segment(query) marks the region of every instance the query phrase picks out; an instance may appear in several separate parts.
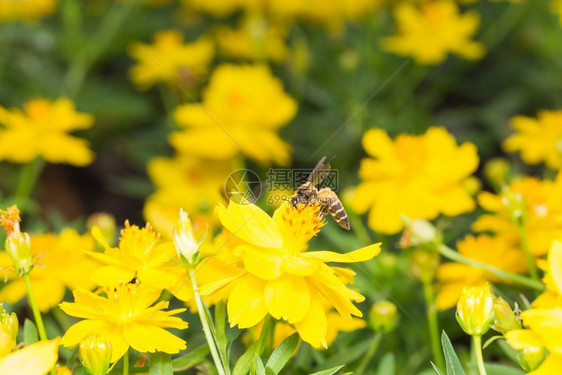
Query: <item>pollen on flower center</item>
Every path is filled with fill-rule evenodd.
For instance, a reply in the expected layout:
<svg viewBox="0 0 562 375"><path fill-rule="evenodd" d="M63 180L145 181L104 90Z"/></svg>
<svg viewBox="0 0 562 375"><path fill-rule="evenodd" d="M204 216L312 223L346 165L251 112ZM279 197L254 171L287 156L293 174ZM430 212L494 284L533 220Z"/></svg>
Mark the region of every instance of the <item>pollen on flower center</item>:
<svg viewBox="0 0 562 375"><path fill-rule="evenodd" d="M303 250L310 239L315 236L326 223L322 215L320 215L321 205L316 203L307 205L303 204L294 205L287 203L284 208L281 215L285 228L285 235L286 245L295 253Z"/></svg>

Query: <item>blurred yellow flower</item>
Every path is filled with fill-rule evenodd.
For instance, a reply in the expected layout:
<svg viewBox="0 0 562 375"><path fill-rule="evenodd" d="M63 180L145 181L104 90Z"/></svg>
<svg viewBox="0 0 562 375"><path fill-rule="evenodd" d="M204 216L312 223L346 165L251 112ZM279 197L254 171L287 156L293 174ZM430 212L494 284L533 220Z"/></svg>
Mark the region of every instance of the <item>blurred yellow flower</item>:
<svg viewBox="0 0 562 375"><path fill-rule="evenodd" d="M458 6L453 0L438 0L420 3L419 7L408 2L402 2L397 5L394 11L398 31L397 35L387 37L382 40L383 48L390 52L405 56L412 56L417 63L427 65L439 64L444 61L449 53L454 53L466 59L479 59L484 53L484 48L480 43L470 40L477 32L479 24L479 15L472 10L461 15Z"/></svg>
<svg viewBox="0 0 562 375"><path fill-rule="evenodd" d="M222 26L216 28L215 33L219 48L225 56L254 61L261 61L268 60L278 63L284 62L289 57L289 50L285 42L287 31L279 24L274 24L270 22L264 17L257 14L245 17L238 27L234 29Z"/></svg>
<svg viewBox="0 0 562 375"><path fill-rule="evenodd" d="M183 287L187 280L187 273L179 264L173 243L168 241L161 241L159 233L155 232L148 223L143 229L135 225L131 225L126 220L124 229L122 229L118 247L113 248L108 245L100 230L96 226L92 230L92 234L105 249L104 253L89 251L88 255L104 264L93 271L92 278L99 286L114 287L131 281L135 279L143 284L159 290L166 289L181 300L186 301L191 298L188 287Z"/></svg>
<svg viewBox="0 0 562 375"><path fill-rule="evenodd" d="M215 219L213 213L213 207L226 200L221 193L224 189L226 179L233 169L233 162L226 161L199 160L195 158L185 157L168 158L158 157L152 159L148 164L148 174L157 190L147 198L144 208L144 215L147 221L153 224L156 230L166 238L171 239L173 229L176 223L180 208L189 213L196 234L202 234L208 226L214 227Z"/></svg>
<svg viewBox="0 0 562 375"><path fill-rule="evenodd" d="M45 375L54 367L58 359L58 355L59 339L40 341L19 350L13 352L0 359L0 374L14 374L37 375Z"/></svg>
<svg viewBox="0 0 562 375"><path fill-rule="evenodd" d="M284 165L290 162L290 145L284 142L277 134L277 130L287 124L297 112L297 103L284 92L281 80L274 77L266 66L258 65L244 65L240 66L225 64L216 68L211 77L209 85L202 94L203 99L201 103L180 105L175 111L174 116L177 123L185 129L171 134L170 142L180 154L184 154L219 160L229 159L241 153L261 163L275 162Z"/></svg>
<svg viewBox="0 0 562 375"><path fill-rule="evenodd" d="M32 21L36 21L44 17L55 13L59 2L58 0L0 0L0 22L5 22L19 20Z"/></svg>
<svg viewBox="0 0 562 375"><path fill-rule="evenodd" d="M185 341L168 332L164 328L186 329L188 324L181 319L173 316L186 310L184 309L162 310L168 308L169 302L161 301L151 306L160 297L161 291L142 284L126 284L113 288L106 288L104 296L80 289L73 291L75 303L62 302L59 307L69 315L85 319L70 327L61 340L61 345L68 347L73 347L92 334L96 334L106 339L111 343L112 351L111 363L120 359L130 347L142 353L158 351L173 354L186 348Z"/></svg>
<svg viewBox="0 0 562 375"><path fill-rule="evenodd" d="M562 0L552 0L550 4L550 8L552 12L558 15L560 24L562 27Z"/></svg>
<svg viewBox="0 0 562 375"><path fill-rule="evenodd" d="M369 260L380 253L380 243L345 254L327 251L306 252L308 241L317 234L325 222L318 214L320 207L314 205L294 207L287 202L276 210L272 218L254 204L240 205L231 201L227 209L221 205L217 206L216 212L222 224L241 243L232 250L239 258L233 257L233 262L241 262L242 272L237 275L222 278L201 288L202 294L219 293L221 288L229 288L227 307L230 325L243 329L257 325L269 314L292 325L302 339L317 348L326 348L328 332L326 306L334 307L343 319L350 323L352 316L362 317L362 313L352 303L365 300L362 295L345 285L353 282L354 272L344 268L328 266L325 262L351 263Z"/></svg>
<svg viewBox="0 0 562 375"><path fill-rule="evenodd" d="M434 219L440 214L454 216L471 211L476 207L473 199L463 186L464 181L477 169L479 159L475 145L467 142L458 146L453 136L443 128L432 127L422 136L400 135L393 141L383 129L370 129L363 135L363 146L370 158L362 159L359 176L363 181L356 189L352 199L352 207L359 213L365 213L370 209L368 221L370 227L376 231L393 234L401 230L404 226L401 214L413 219Z"/></svg>
<svg viewBox="0 0 562 375"><path fill-rule="evenodd" d="M510 241L505 238L482 235L474 236L470 235L457 242L457 249L459 253L466 257L495 267L502 270L515 273L522 273L527 270L527 266L524 254L521 249L513 245ZM488 281L491 282L501 281L496 276L487 271L461 263L451 262L440 264L436 273L436 277L438 281L438 285L436 301L437 307L442 310L455 306L464 286L476 286Z"/></svg>
<svg viewBox="0 0 562 375"><path fill-rule="evenodd" d="M529 164L537 164L544 162L550 168L559 170L562 166L562 111L540 111L536 119L531 117L523 116L516 116L511 119L511 126L517 132L504 141L503 145L506 151L511 152L519 151L523 161Z"/></svg>
<svg viewBox="0 0 562 375"><path fill-rule="evenodd" d="M206 75L210 63L214 55L214 44L207 36L190 43L183 43L183 36L181 32L173 30L155 33L153 45L136 42L130 46L129 53L138 63L130 69L129 75L132 81L141 89L147 89L159 82L167 82L175 85L174 79L180 84L189 86L200 81L202 77Z"/></svg>
<svg viewBox="0 0 562 375"><path fill-rule="evenodd" d="M492 232L510 238L513 242L520 243L520 231L518 225L514 220L514 215L518 215L523 219L528 235L531 252L536 256L546 254L553 240L562 237L562 222L560 218L562 214L562 201L559 196L562 189L562 173L559 173L555 180L541 180L531 177L527 177L512 181L509 186L504 188L503 193L495 194L488 192L483 192L478 195L478 202L482 208L493 213L481 215L472 225L472 229L477 232Z"/></svg>
<svg viewBox="0 0 562 375"><path fill-rule="evenodd" d="M32 255L35 265L30 274L31 282L39 308L43 313L56 306L62 301L66 288L73 289L78 288L91 289L96 285L90 278L93 271L99 264L88 257L83 251L94 251L94 242L91 236L78 234L74 229L66 228L58 235L53 234L31 235L31 245ZM27 296L27 290L24 279L7 270L6 266L0 272L0 278L6 278L10 281L0 291L0 300L14 303ZM8 257L3 251L0 255L0 265L5 266L11 263Z"/></svg>
<svg viewBox="0 0 562 375"><path fill-rule="evenodd" d="M88 148L88 144L85 140L66 134L70 131L90 128L94 121L92 115L76 112L73 102L66 98L60 98L53 102L46 99L37 99L25 103L23 112L16 108L8 110L0 106L0 148L0 159L18 163L29 163L39 156L52 163L66 163L78 166L85 166L92 162L94 155Z"/></svg>

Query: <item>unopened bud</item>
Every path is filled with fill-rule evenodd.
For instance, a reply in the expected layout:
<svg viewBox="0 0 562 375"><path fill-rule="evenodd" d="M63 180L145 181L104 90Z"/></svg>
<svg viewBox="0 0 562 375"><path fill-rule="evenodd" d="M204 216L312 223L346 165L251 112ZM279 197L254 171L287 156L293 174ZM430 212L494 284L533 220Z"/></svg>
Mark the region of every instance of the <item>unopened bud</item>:
<svg viewBox="0 0 562 375"><path fill-rule="evenodd" d="M540 346L525 346L520 352L517 358L520 366L524 371L528 373L533 371L537 369L541 365L545 358L546 354L544 347Z"/></svg>
<svg viewBox="0 0 562 375"><path fill-rule="evenodd" d="M403 216L402 219L406 227L400 241L400 246L403 248L427 245L436 244L442 240L441 235L437 229L428 221L423 219L411 219Z"/></svg>
<svg viewBox="0 0 562 375"><path fill-rule="evenodd" d="M510 170L509 161L503 158L494 158L487 162L484 168L484 173L488 180L492 183L498 186L504 185L507 180Z"/></svg>
<svg viewBox="0 0 562 375"><path fill-rule="evenodd" d="M185 259L188 263L193 264L198 254L199 244L195 237L192 224L186 212L182 209L180 212L178 221L173 234L173 240L179 259Z"/></svg>
<svg viewBox="0 0 562 375"><path fill-rule="evenodd" d="M457 304L456 318L462 329L468 334L472 336L481 336L487 332L494 322L494 303L495 297L488 282L480 286L467 287L463 288L461 295Z"/></svg>
<svg viewBox="0 0 562 375"><path fill-rule="evenodd" d="M85 338L79 345L79 353L81 361L88 374L93 375L107 375L112 355L112 347L110 342L101 336L93 334Z"/></svg>
<svg viewBox="0 0 562 375"><path fill-rule="evenodd" d="M467 178L462 182L462 185L465 191L472 196L476 195L482 188L482 184L479 179L473 176L471 176Z"/></svg>
<svg viewBox="0 0 562 375"><path fill-rule="evenodd" d="M439 264L440 259L439 255L436 251L421 249L412 252L410 256L409 261L410 271L413 276L420 281L425 282L429 282L433 280L435 275L436 270Z"/></svg>
<svg viewBox="0 0 562 375"><path fill-rule="evenodd" d="M11 340L14 347L16 346L17 334L18 334L19 322L16 314L14 313L8 314L0 303L0 330L9 336Z"/></svg>
<svg viewBox="0 0 562 375"><path fill-rule="evenodd" d="M114 246L116 241L117 228L115 219L113 215L103 212L99 212L93 214L88 217L87 221L87 225L90 231L94 227L98 227L102 234L108 245Z"/></svg>
<svg viewBox="0 0 562 375"><path fill-rule="evenodd" d="M518 192L513 192L510 188L505 188L501 196L502 204L506 207L510 217L511 221L518 223L523 220L526 210L525 202L524 198L522 194Z"/></svg>
<svg viewBox="0 0 562 375"><path fill-rule="evenodd" d="M33 265L30 236L26 233L19 232L19 233L8 236L5 243L5 249L12 261L16 272L21 276L28 274L33 269Z"/></svg>
<svg viewBox="0 0 562 375"><path fill-rule="evenodd" d="M395 304L388 301L384 300L375 303L371 308L369 315L369 322L372 328L377 332L388 333L392 331L395 327L398 320L397 312L397 308Z"/></svg>
<svg viewBox="0 0 562 375"><path fill-rule="evenodd" d="M507 301L500 297L496 297L494 301L494 312L495 320L492 328L497 331L503 334L512 330L521 328L521 324L519 320Z"/></svg>

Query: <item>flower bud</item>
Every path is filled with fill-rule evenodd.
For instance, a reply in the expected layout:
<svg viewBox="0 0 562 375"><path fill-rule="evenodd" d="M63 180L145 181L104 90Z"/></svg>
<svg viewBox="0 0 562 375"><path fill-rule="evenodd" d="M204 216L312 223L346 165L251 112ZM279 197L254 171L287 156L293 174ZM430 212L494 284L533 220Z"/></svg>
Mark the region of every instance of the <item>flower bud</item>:
<svg viewBox="0 0 562 375"><path fill-rule="evenodd" d="M371 326L376 332L387 333L391 332L395 328L397 321L397 309L396 305L388 301L384 300L376 303L372 306L369 315L369 322Z"/></svg>
<svg viewBox="0 0 562 375"><path fill-rule="evenodd" d="M103 237L110 246L114 246L116 241L116 237L117 229L115 218L110 214L103 212L99 212L93 214L88 217L87 221L87 225L90 230L94 227L98 227L102 233Z"/></svg>
<svg viewBox="0 0 562 375"><path fill-rule="evenodd" d="M93 375L107 375L112 355L112 347L110 342L104 338L96 334L92 334L85 338L79 345L79 353L81 361L88 374Z"/></svg>
<svg viewBox="0 0 562 375"><path fill-rule="evenodd" d="M506 207L509 214L510 218L513 222L518 223L523 220L526 211L526 207L524 198L522 194L518 192L514 192L508 188L504 188L501 195L502 204Z"/></svg>
<svg viewBox="0 0 562 375"><path fill-rule="evenodd" d="M442 240L441 235L437 229L428 221L423 219L417 219L413 220L404 216L403 215L402 219L406 227L400 241L400 245L402 248L426 245L431 244L436 244Z"/></svg>
<svg viewBox="0 0 562 375"><path fill-rule="evenodd" d="M198 254L199 244L195 238L192 224L186 212L181 209L176 227L174 229L173 240L177 253L180 259L185 258L190 264L194 263Z"/></svg>
<svg viewBox="0 0 562 375"><path fill-rule="evenodd" d="M15 313L8 314L0 303L0 330L9 336L12 342L14 347L16 346L19 323L17 316Z"/></svg>
<svg viewBox="0 0 562 375"><path fill-rule="evenodd" d="M520 366L524 371L528 373L533 371L537 369L541 365L545 358L546 353L544 347L540 346L525 346L520 352L517 358Z"/></svg>
<svg viewBox="0 0 562 375"><path fill-rule="evenodd" d="M12 261L17 273L21 276L28 274L33 269L33 264L31 246L31 240L29 234L20 232L19 233L8 236L5 243L5 249L9 255Z"/></svg>
<svg viewBox="0 0 562 375"><path fill-rule="evenodd" d="M495 320L493 325L493 329L503 334L511 330L521 328L521 324L519 320L511 308L507 301L500 297L496 297L494 301L494 312Z"/></svg>
<svg viewBox="0 0 562 375"><path fill-rule="evenodd" d="M510 171L509 161L503 158L494 158L488 161L484 167L484 173L488 180L492 183L498 186L502 186L506 181Z"/></svg>
<svg viewBox="0 0 562 375"><path fill-rule="evenodd" d="M487 332L494 322L494 303L495 297L488 282L483 285L463 288L461 295L457 304L456 318L462 329L468 334L472 336L481 336Z"/></svg>
<svg viewBox="0 0 562 375"><path fill-rule="evenodd" d="M435 251L427 250L423 249L419 249L412 252L409 259L409 265L410 271L413 276L420 281L425 282L429 282L433 280L435 275L436 270L439 264L440 259L439 254Z"/></svg>

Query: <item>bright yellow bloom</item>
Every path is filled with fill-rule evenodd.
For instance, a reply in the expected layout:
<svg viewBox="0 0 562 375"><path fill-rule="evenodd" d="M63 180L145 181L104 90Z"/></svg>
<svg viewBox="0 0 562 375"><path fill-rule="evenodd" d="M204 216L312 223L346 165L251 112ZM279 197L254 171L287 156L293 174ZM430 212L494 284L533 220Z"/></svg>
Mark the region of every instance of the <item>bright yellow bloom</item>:
<svg viewBox="0 0 562 375"><path fill-rule="evenodd" d="M240 242L233 250L232 263L238 263L241 271L238 275L225 277L202 287L202 294L219 293L221 288L229 288L227 307L230 325L243 329L257 325L269 314L275 318L285 320L297 330L302 339L317 348L327 347L327 322L325 305L335 308L344 320L351 321L353 315L361 318L362 314L352 303L365 300L362 295L345 285L353 282L354 272L344 268L328 266L326 262L350 263L369 260L380 253L380 243L345 254L327 251L306 252L308 241L316 235L325 222L318 214L319 206L301 206L295 208L287 202L279 207L271 217L254 204L240 205L231 201L228 207L217 206L216 212L223 226Z"/></svg>
<svg viewBox="0 0 562 375"><path fill-rule="evenodd" d="M167 31L154 34L154 44L134 43L129 47L129 53L138 63L130 69L129 75L131 79L140 89L147 89L159 82L167 82L175 86L174 80L183 85L192 85L200 80L207 73L209 65L214 55L214 45L210 39L203 37L191 43L183 44L183 35L178 31Z"/></svg>
<svg viewBox="0 0 562 375"><path fill-rule="evenodd" d="M32 21L36 21L44 17L55 13L59 0L0 0L0 23L17 20Z"/></svg>
<svg viewBox="0 0 562 375"><path fill-rule="evenodd" d="M539 266L544 269L545 273L543 281L547 289L532 302L532 308L552 309L555 308L562 308L562 242L559 240L554 240L548 254L548 259L546 265L542 264L545 262L539 262Z"/></svg>
<svg viewBox="0 0 562 375"><path fill-rule="evenodd" d="M33 100L25 103L23 111L16 108L8 110L0 106L0 124L5 125L0 127L0 159L18 163L29 163L39 156L52 163L65 163L84 167L92 162L94 155L88 148L88 144L85 140L66 134L70 131L90 128L94 121L92 115L76 112L73 102L66 98L60 98L53 102L45 99Z"/></svg>
<svg viewBox="0 0 562 375"><path fill-rule="evenodd" d="M257 61L269 60L278 63L284 62L289 57L289 50L285 41L287 32L284 27L268 22L265 17L256 14L252 16L246 16L237 29L233 29L226 27L218 27L215 32L218 44L220 49L225 56L248 60Z"/></svg>
<svg viewBox="0 0 562 375"><path fill-rule="evenodd" d="M499 237L491 237L487 235L482 235L474 236L470 235L457 242L457 248L459 253L466 257L495 267L508 272L517 273L522 273L527 270L527 266L524 255L521 249L515 246L507 238ZM438 289L436 301L438 308L443 310L454 306L457 302L462 290L466 286L474 286L479 285L487 281L492 282L500 281L501 280L489 272L479 268L460 263L452 262L440 264L437 270Z"/></svg>
<svg viewBox="0 0 562 375"><path fill-rule="evenodd" d="M158 157L152 159L148 164L148 174L157 190L147 198L144 208L144 215L147 221L153 224L157 231L161 233L166 238L171 239L173 229L176 223L179 210L183 209L189 213L196 234L202 234L206 229L207 224L213 227L216 221L213 214L213 207L226 200L220 192L224 191L225 181L234 168L232 161L219 161L199 160L187 157L169 158Z"/></svg>
<svg viewBox="0 0 562 375"><path fill-rule="evenodd" d="M466 287L462 290L457 306L456 317L459 324L466 333L472 336L481 336L487 332L491 327L494 321L494 303L495 297L491 289L490 284L486 283L482 285Z"/></svg>
<svg viewBox="0 0 562 375"><path fill-rule="evenodd" d="M186 310L178 309L167 311L162 310L168 308L169 302L161 301L151 306L160 296L161 291L142 284L126 284L113 288L106 288L106 296L100 295L80 289L73 292L75 303L62 302L59 307L69 315L85 319L70 327L61 340L61 345L68 347L73 347L77 345L90 335L96 334L106 339L111 343L112 351L111 363L120 359L130 347L142 353L158 351L173 354L186 348L185 341L168 332L163 328L170 328L183 329L187 328L187 323L177 317L173 316Z"/></svg>
<svg viewBox="0 0 562 375"><path fill-rule="evenodd" d="M277 130L287 124L297 112L297 103L283 91L282 81L274 77L267 67L259 65L246 65L240 66L225 64L216 68L211 77L209 85L202 94L203 101L199 104L187 104L179 106L174 113L175 120L185 130L172 133L169 142L182 154L220 160L229 159L241 153L261 163L275 162L284 165L288 164L290 157L290 146L278 137Z"/></svg>
<svg viewBox="0 0 562 375"><path fill-rule="evenodd" d="M512 181L509 187L504 188L503 192L497 195L489 192L483 192L478 195L478 201L481 207L493 213L481 215L472 225L472 229L477 232L490 231L509 238L516 243L520 243L520 233L518 225L514 220L516 216L523 217L532 253L537 256L546 254L553 240L562 237L562 223L559 218L562 213L562 201L559 196L562 189L562 172L553 180L540 180L536 178L528 177Z"/></svg>
<svg viewBox="0 0 562 375"><path fill-rule="evenodd" d="M479 15L472 10L461 15L457 4L450 0L437 0L423 3L418 7L408 2L402 2L396 6L394 13L397 24L398 31L397 35L384 38L382 42L384 50L405 56L412 56L417 63L427 65L439 64L444 61L449 53L454 53L466 59L479 59L484 53L484 47L479 43L471 40L478 30L479 22Z"/></svg>
<svg viewBox="0 0 562 375"><path fill-rule="evenodd" d="M400 135L393 141L383 129L370 129L363 135L363 146L370 158L362 159L359 176L363 181L356 189L352 202L353 208L359 213L364 213L370 209L369 226L376 231L393 234L401 230L404 225L400 216L404 215L412 219L434 219L440 214L453 216L472 211L475 206L473 199L463 187L463 183L478 166L478 158L476 147L468 142L458 146L453 136L443 128L432 127L422 136Z"/></svg>
<svg viewBox="0 0 562 375"><path fill-rule="evenodd" d="M531 164L537 164L544 162L549 167L553 169L560 169L562 166L562 111L540 111L536 119L531 117L523 116L516 116L511 119L511 126L516 132L507 139L503 144L506 151L511 152L519 151L524 162Z"/></svg>
<svg viewBox="0 0 562 375"><path fill-rule="evenodd" d="M94 251L94 240L88 235L81 235L71 228L66 228L58 235L53 234L31 235L31 241L32 259L36 265L30 274L31 282L39 308L42 312L46 312L53 307L57 306L62 300L66 289L72 289L79 288L90 289L96 286L90 278L94 269L98 266L98 263L89 258L83 251ZM11 272L6 268L0 272L0 276L10 280L6 286L0 290L0 299L11 303L15 303L26 296L27 290L24 280ZM0 253L0 265L6 266L10 263L5 253Z"/></svg>
<svg viewBox="0 0 562 375"><path fill-rule="evenodd" d="M54 367L58 359L58 354L59 338L53 340L39 341L20 350L15 351L0 359L0 374L14 374L37 375L45 375Z"/></svg>
<svg viewBox="0 0 562 375"><path fill-rule="evenodd" d="M91 277L99 286L112 287L130 282L135 279L143 284L159 290L167 290L183 301L188 301L191 297L188 287L183 287L187 280L187 273L179 264L173 243L166 241L161 241L159 233L155 232L148 223L143 229L135 225L130 225L127 220L121 234L118 247L112 248L106 242L99 228L93 227L92 234L105 249L104 253L88 252L90 256L102 262L104 266L96 268Z"/></svg>

